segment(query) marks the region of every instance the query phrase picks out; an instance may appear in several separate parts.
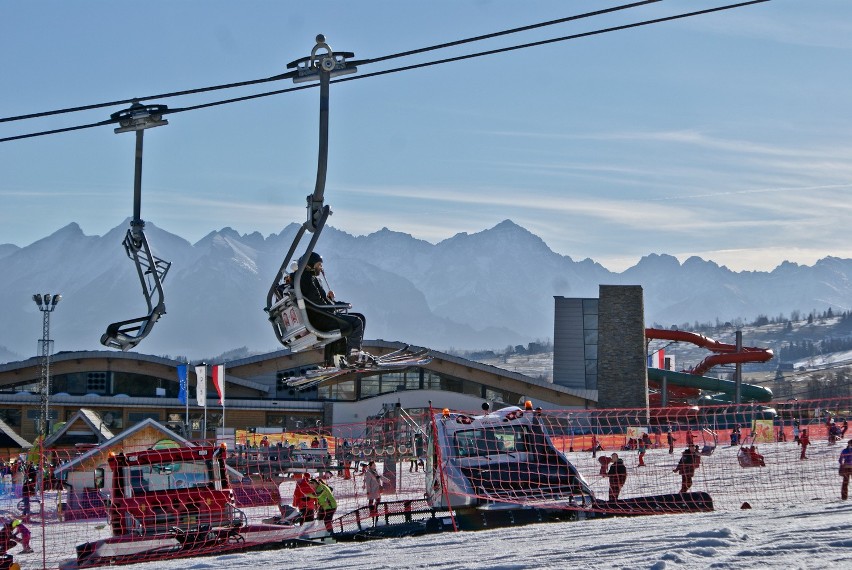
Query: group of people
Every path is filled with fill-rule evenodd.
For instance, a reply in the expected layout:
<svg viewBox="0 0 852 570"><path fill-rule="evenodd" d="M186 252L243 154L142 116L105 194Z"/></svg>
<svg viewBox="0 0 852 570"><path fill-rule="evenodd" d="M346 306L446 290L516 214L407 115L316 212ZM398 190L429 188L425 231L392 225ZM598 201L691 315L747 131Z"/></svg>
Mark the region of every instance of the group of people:
<svg viewBox="0 0 852 570"><path fill-rule="evenodd" d="M601 469L600 474L608 478L609 482L609 488L608 501L617 501L621 491L627 480L628 472L623 460L619 458L618 453L612 453L609 458L605 457L600 457ZM694 476L701 463L701 456L697 444L688 446L683 452L673 472L681 475L681 485L679 493L686 493L692 486ZM852 480L852 438L839 456L839 474L842 478L841 491L841 499L848 500L850 478ZM743 447L740 451L752 466L765 466L764 457L758 453L756 447L753 445L748 448ZM808 429L803 429L799 435L799 442L802 447L801 459L806 459L805 450L809 444ZM645 450L644 446L639 446L639 463L637 467L644 466L643 457Z"/></svg>
<svg viewBox="0 0 852 570"><path fill-rule="evenodd" d="M304 473L298 480L295 487L291 506L298 510L298 515L293 522L303 524L315 520L323 520L327 532L333 532L332 520L337 509L337 502L334 496L332 487L321 477L313 477L308 473ZM369 514L375 525L378 521L382 490L386 479L379 473L374 460L364 465L362 485L365 491L368 501ZM282 520L285 515L284 508L282 507Z"/></svg>
<svg viewBox="0 0 852 570"><path fill-rule="evenodd" d="M19 543L22 547L20 555L34 552L30 545L31 533L21 518L12 519L4 521L0 530L0 548L4 554Z"/></svg>
<svg viewBox="0 0 852 570"><path fill-rule="evenodd" d="M601 475L606 476L609 482L608 501L617 501L621 491L626 482L628 474L627 467L617 453L612 453L609 458L600 457L601 469ZM684 450L678 463L673 472L681 474L681 485L679 493L685 493L691 488L696 470L700 467L701 457L697 445L692 444ZM645 466L641 460L644 453L644 445L640 448L640 462L638 466Z"/></svg>
<svg viewBox="0 0 852 570"><path fill-rule="evenodd" d="M838 423L832 418L830 418L827 423L828 439L828 444L833 444L835 443L844 437L848 428L848 420L843 420L842 425Z"/></svg>
<svg viewBox="0 0 852 570"><path fill-rule="evenodd" d="M327 532L333 532L332 520L337 508L337 502L333 494L333 489L320 477L311 477L309 473L304 473L302 477L297 481L293 497L293 505L299 512L299 516L296 522L303 524L313 520L323 520Z"/></svg>

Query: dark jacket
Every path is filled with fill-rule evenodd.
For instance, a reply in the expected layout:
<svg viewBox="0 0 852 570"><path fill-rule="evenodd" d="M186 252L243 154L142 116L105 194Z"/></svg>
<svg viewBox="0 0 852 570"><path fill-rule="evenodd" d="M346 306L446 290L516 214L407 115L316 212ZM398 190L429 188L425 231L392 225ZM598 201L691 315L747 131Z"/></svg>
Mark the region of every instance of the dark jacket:
<svg viewBox="0 0 852 570"><path fill-rule="evenodd" d="M675 471L684 475L695 475L695 468L697 467L695 459L696 459L695 454L692 450L688 449L680 456L680 461L677 462L677 467L675 467Z"/></svg>
<svg viewBox="0 0 852 570"><path fill-rule="evenodd" d="M675 471L685 475L693 475L701 459L690 449L685 451L684 451L676 467Z"/></svg>
<svg viewBox="0 0 852 570"><path fill-rule="evenodd" d="M22 496L30 497L36 494L36 485L37 471L33 468L24 470L24 478L22 484Z"/></svg>
<svg viewBox="0 0 852 570"><path fill-rule="evenodd" d="M318 305L329 305L334 304L328 298L326 292L315 274L306 267L302 274L300 285L301 292L304 298Z"/></svg>
<svg viewBox="0 0 852 570"><path fill-rule="evenodd" d="M607 472L607 477L611 478L611 481L618 484L619 486L625 483L627 476L627 469L622 459L619 458L612 462Z"/></svg>

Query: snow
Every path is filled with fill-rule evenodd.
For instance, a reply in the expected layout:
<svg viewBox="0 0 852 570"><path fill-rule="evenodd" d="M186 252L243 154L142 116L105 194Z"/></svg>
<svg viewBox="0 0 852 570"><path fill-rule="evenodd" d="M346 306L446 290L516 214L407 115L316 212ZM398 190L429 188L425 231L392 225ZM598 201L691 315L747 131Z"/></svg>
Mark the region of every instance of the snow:
<svg viewBox="0 0 852 570"><path fill-rule="evenodd" d="M449 569L502 569L529 568L550 569L607 567L612 568L812 568L852 563L852 538L849 534L849 524L852 519L852 503L833 503L782 507L774 509L596 520L538 525L474 532L451 533L360 543L342 543L310 548L223 555L215 557L148 563L133 566L133 570L178 569L203 569L220 567L305 568L390 569L435 567Z"/></svg>
<svg viewBox="0 0 852 570"><path fill-rule="evenodd" d="M586 520L470 532L450 533L358 543L342 543L296 549L239 553L144 563L129 567L135 570L202 569L226 567L293 568L401 569L435 567L451 569L580 568L644 568L648 569L852 567L852 535L848 532L852 516L852 502L840 500L837 458L844 445L829 445L823 439L808 447L808 461L799 461L796 443L766 443L757 445L767 464L767 468L740 469L736 462L737 447L719 446L712 455L703 459L692 490L712 493L716 512ZM620 452L630 471L622 497L677 491L679 477L671 471L681 450L670 456L667 449L651 449L645 457L648 467L638 468L636 452ZM600 495L605 496L605 480L597 475L598 463L588 452L567 454ZM359 496L342 501L339 513L363 501ZM40 545L39 527L33 524L33 546ZM289 482L281 486L284 497L291 491ZM403 470L401 475L407 478L423 477ZM32 559L18 556L25 569ZM743 501L748 501L753 509L740 510Z"/></svg>
<svg viewBox="0 0 852 570"><path fill-rule="evenodd" d="M821 355L817 355L813 357L795 362L793 366L796 370L803 368L825 367L831 365L838 365L852 362L852 351L842 351Z"/></svg>

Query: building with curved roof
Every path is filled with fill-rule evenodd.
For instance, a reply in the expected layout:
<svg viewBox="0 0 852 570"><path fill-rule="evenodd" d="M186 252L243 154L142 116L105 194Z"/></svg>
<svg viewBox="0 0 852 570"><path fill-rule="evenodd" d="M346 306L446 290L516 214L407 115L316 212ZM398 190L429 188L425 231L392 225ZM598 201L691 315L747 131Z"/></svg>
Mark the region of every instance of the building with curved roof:
<svg viewBox="0 0 852 570"><path fill-rule="evenodd" d="M226 388L225 427L240 429L259 427L294 431L317 425L327 426L362 422L390 403L408 409L421 409L430 406L467 410L478 410L483 400L513 404L529 399L544 408L593 408L598 392L567 387L440 352L431 351L432 361L425 365L401 370L364 374L301 391L287 386L282 379L300 374L322 361L322 351L291 352L283 350L225 362L209 363L225 365ZM196 404L194 366L188 366L189 406L180 404L177 366L185 362L133 352L83 351L56 353L51 359L50 417L53 424L65 422L82 408L93 410L101 417L101 426L117 434L149 418L170 426L183 426L188 413L189 438L214 437L214 426L221 425L222 411L214 390L209 388L206 409ZM0 365L0 418L24 438L32 441L39 432L41 359L37 357ZM366 340L363 347L378 356L404 347L401 343Z"/></svg>

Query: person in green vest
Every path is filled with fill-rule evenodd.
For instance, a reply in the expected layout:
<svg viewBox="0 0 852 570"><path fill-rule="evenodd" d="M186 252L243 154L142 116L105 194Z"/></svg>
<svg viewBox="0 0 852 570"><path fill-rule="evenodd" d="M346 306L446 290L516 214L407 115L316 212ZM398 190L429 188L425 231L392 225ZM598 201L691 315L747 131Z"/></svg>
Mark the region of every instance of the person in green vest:
<svg viewBox="0 0 852 570"><path fill-rule="evenodd" d="M319 478L311 479L311 484L314 490L313 496L317 502L317 518L324 521L325 527L328 532L333 532L332 520L337 508L337 503L334 497L332 488Z"/></svg>

